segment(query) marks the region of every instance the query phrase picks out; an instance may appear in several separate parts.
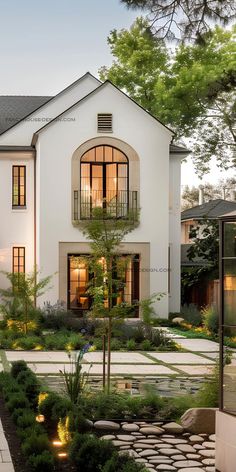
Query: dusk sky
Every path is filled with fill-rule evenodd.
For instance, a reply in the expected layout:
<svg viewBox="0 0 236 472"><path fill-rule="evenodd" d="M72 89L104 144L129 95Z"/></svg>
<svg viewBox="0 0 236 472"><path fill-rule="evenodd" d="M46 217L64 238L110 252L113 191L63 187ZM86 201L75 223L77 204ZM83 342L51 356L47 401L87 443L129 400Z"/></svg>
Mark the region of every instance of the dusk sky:
<svg viewBox="0 0 236 472"><path fill-rule="evenodd" d="M129 10L117 0L0 0L1 21L0 34L0 54L1 60L0 95L54 95L88 71L98 76L98 69L103 65L109 65L112 60L107 43L107 37L112 29L129 28L137 16L139 12ZM194 174L193 165L189 163L182 166L182 184L195 184L200 183ZM224 178L227 173L221 173L215 166L203 180L214 182L219 178Z"/></svg>

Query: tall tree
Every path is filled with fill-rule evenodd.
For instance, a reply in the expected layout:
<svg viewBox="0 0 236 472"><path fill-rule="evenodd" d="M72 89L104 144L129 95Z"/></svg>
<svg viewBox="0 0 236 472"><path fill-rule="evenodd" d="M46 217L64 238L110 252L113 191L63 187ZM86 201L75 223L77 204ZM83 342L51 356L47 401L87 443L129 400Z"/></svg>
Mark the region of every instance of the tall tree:
<svg viewBox="0 0 236 472"><path fill-rule="evenodd" d="M87 222L83 221L80 226L83 233L90 242L91 254L87 259L92 277L92 282L89 291L93 298L93 302L91 311L94 316L104 318L107 322L107 339L108 343L107 350L107 391L110 391L111 344L113 322L118 319L127 317L132 307L126 303L115 304L115 300L121 287L122 281L122 277L115 277L114 273L124 272L124 264L121 260L119 252L119 246L127 234L134 229L137 223L137 215L130 213L125 220L108 218L105 208L95 208L93 212L93 219Z"/></svg>
<svg viewBox="0 0 236 472"><path fill-rule="evenodd" d="M139 103L163 122L174 129L178 138L189 137L196 165L199 171L203 173L208 170L210 158L216 157L219 165L226 168L235 163L236 137L236 98L235 90L236 78L235 39L236 26L230 31L225 31L218 27L205 35L206 44L181 45L174 51L168 50L163 42L157 39L152 33L146 20L138 18L130 30L112 31L108 40L114 60L110 68L102 67L100 71L100 76L103 80L107 78L124 90Z"/></svg>
<svg viewBox="0 0 236 472"><path fill-rule="evenodd" d="M231 200L236 198L230 194L232 191L236 191L236 178L229 178L225 180L221 180L215 185L209 183L205 183L203 188L204 194L204 201L207 202L211 200L218 199L224 199ZM190 208L199 204L199 187L194 186L190 187L187 185L183 188L182 197L182 210Z"/></svg>
<svg viewBox="0 0 236 472"><path fill-rule="evenodd" d="M221 24L226 25L236 17L236 5L234 0L146 0L120 0L130 8L137 9L142 9L148 12L151 25L157 36L162 38L173 39L180 36L183 39L199 39L215 24Z"/></svg>

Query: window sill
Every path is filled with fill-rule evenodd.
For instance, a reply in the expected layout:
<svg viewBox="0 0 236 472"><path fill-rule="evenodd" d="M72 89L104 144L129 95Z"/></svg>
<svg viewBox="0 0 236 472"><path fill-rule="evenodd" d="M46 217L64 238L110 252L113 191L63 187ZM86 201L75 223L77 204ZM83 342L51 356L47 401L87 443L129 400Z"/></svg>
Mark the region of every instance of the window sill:
<svg viewBox="0 0 236 472"><path fill-rule="evenodd" d="M16 212L21 211L27 210L27 206L12 206L12 210L13 212L16 211Z"/></svg>

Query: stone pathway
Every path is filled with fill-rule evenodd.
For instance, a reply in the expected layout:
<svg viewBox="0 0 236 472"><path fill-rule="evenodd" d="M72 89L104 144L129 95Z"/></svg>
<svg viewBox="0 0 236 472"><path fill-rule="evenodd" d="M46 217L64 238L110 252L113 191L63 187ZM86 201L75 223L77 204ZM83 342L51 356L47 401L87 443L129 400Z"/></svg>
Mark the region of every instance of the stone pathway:
<svg viewBox="0 0 236 472"><path fill-rule="evenodd" d="M101 438L112 441L114 445L118 448L120 454L127 453L133 457L137 462L145 464L147 470L152 471L201 472L215 472L215 435L208 435L203 433L198 435L185 432L181 426L176 423L164 423L160 422L149 424L151 423L139 422L129 423L125 422L120 424L107 421L99 421L94 423L94 428L99 431L106 430L108 434L102 434Z"/></svg>
<svg viewBox="0 0 236 472"><path fill-rule="evenodd" d="M14 469L9 449L7 441L5 437L5 436L2 424L0 419L0 472L14 472Z"/></svg>

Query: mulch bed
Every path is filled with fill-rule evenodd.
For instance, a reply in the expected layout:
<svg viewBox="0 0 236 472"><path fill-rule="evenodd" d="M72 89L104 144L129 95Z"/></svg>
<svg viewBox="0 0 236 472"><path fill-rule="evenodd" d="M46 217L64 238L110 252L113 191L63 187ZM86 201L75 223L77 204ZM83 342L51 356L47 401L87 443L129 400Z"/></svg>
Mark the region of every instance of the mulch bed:
<svg viewBox="0 0 236 472"><path fill-rule="evenodd" d="M16 432L16 427L5 405L3 398L0 395L0 412L3 428L9 448L12 460L14 466L15 472L30 472L26 464L24 455L21 450L21 443L19 438ZM61 462L56 464L55 468L55 472L76 472L76 469L70 464L69 464L67 460L62 460Z"/></svg>

